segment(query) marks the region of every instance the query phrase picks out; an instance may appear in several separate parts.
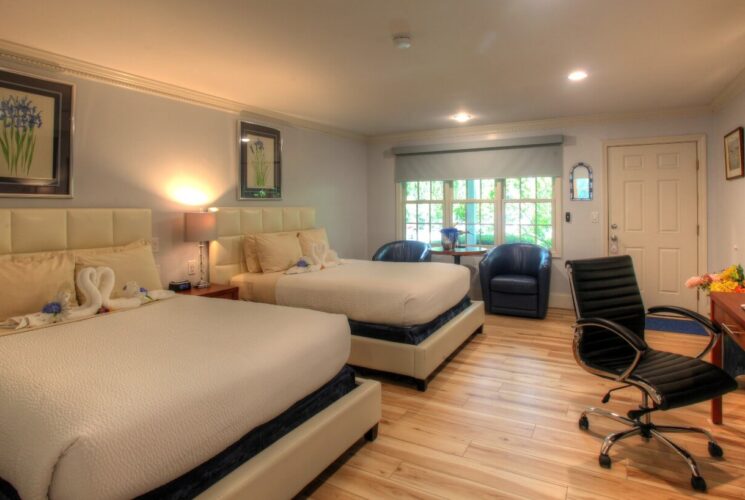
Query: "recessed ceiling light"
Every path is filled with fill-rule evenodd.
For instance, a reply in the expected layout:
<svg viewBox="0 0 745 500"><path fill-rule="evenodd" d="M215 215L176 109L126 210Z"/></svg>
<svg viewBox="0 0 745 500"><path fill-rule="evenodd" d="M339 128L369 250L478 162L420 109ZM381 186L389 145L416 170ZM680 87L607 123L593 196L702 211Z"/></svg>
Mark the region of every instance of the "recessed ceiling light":
<svg viewBox="0 0 745 500"><path fill-rule="evenodd" d="M400 33L393 35L393 42L395 47L399 49L407 49L411 47L412 43L410 34L406 33Z"/></svg>
<svg viewBox="0 0 745 500"><path fill-rule="evenodd" d="M585 79L588 75L585 71L581 70L577 70L572 72L568 75L568 79L572 81L580 81Z"/></svg>
<svg viewBox="0 0 745 500"><path fill-rule="evenodd" d="M467 113L463 112L460 112L456 114L451 116L450 118L460 123L464 123L472 119L474 117L473 116Z"/></svg>

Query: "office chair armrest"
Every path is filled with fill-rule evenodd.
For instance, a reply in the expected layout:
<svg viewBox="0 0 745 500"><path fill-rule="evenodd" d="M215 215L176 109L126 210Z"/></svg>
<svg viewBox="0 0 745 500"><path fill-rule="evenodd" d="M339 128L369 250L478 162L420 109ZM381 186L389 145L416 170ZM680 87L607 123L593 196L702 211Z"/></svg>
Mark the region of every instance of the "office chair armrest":
<svg viewBox="0 0 745 500"><path fill-rule="evenodd" d="M626 369L623 373L615 379L619 382L625 382L627 378L631 375L638 365L643 355L649 347L644 340L627 328L622 325L612 321L600 318L579 318L575 324L575 328L590 326L602 328L611 332L617 335L627 342L636 352L634 360Z"/></svg>
<svg viewBox="0 0 745 500"><path fill-rule="evenodd" d="M695 321L705 328L709 336L709 342L705 348L696 357L696 359L700 359L709 353L709 352L720 338L722 332L720 328L713 324L713 322L704 316L698 313L681 307L673 306L657 306L649 308L648 313L650 314L661 313L670 313L686 317Z"/></svg>
<svg viewBox="0 0 745 500"><path fill-rule="evenodd" d="M627 328L620 324L606 319L598 318L580 318L575 322L575 327L592 326L600 327L610 331L621 337L637 351L644 351L648 349L648 346L644 340Z"/></svg>

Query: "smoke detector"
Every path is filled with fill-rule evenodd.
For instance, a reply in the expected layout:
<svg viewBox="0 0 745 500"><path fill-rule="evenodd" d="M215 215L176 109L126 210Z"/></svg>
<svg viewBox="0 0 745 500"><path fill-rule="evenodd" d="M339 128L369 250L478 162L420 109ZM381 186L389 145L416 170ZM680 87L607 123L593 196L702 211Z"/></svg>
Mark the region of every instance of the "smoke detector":
<svg viewBox="0 0 745 500"><path fill-rule="evenodd" d="M411 38L410 34L406 33L400 33L393 35L393 42L395 47L399 49L407 49L411 47Z"/></svg>

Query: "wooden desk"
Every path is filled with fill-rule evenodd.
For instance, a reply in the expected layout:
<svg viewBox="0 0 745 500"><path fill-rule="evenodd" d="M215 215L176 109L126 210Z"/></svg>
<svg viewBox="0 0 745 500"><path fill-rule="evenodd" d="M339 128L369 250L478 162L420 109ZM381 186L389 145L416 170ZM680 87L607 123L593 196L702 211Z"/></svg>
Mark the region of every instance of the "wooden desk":
<svg viewBox="0 0 745 500"><path fill-rule="evenodd" d="M745 303L745 294L729 293L719 293L710 294L710 316L713 323L721 327L724 333L737 343L741 348L745 350L745 311L739 306ZM711 416L713 424L721 424L723 420L722 405L722 397L711 400ZM711 362L718 367L723 367L723 349L724 335L713 348L711 352Z"/></svg>
<svg viewBox="0 0 745 500"><path fill-rule="evenodd" d="M461 256L479 256L485 254L488 250L488 248L479 246L466 246L462 247L457 247L452 250L445 250L441 247L432 247L431 252L434 255L444 255L453 256L455 264L461 264Z"/></svg>

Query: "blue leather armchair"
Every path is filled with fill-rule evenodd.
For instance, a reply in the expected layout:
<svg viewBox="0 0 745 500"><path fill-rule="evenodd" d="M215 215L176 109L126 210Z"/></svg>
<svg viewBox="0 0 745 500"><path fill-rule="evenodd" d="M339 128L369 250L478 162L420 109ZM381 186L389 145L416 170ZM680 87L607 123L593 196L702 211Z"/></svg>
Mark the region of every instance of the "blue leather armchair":
<svg viewBox="0 0 745 500"><path fill-rule="evenodd" d="M425 242L406 240L401 240L388 243L379 248L372 257L372 261L405 262L431 262L431 246Z"/></svg>
<svg viewBox="0 0 745 500"><path fill-rule="evenodd" d="M538 318L543 319L547 314L551 268L551 252L537 245L517 243L519 244L504 244L490 250L479 263L480 280L486 311L490 313Z"/></svg>

